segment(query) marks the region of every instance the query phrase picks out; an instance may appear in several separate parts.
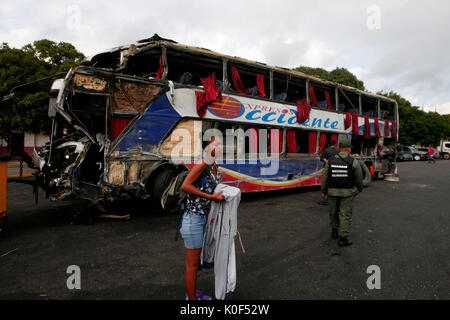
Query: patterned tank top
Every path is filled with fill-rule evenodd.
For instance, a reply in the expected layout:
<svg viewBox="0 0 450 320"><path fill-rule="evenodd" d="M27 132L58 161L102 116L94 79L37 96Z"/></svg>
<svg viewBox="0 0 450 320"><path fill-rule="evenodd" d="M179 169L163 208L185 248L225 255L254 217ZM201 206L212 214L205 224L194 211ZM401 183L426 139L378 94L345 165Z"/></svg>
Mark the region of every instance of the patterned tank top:
<svg viewBox="0 0 450 320"><path fill-rule="evenodd" d="M194 195L188 195L186 199L186 206L185 213L196 215L208 215L210 210L211 204L211 200L206 199L202 197L192 196ZM209 194L213 194L214 190L218 183L212 172L211 168L212 167L208 165L206 169L202 173L198 180L193 184L197 189L205 193Z"/></svg>

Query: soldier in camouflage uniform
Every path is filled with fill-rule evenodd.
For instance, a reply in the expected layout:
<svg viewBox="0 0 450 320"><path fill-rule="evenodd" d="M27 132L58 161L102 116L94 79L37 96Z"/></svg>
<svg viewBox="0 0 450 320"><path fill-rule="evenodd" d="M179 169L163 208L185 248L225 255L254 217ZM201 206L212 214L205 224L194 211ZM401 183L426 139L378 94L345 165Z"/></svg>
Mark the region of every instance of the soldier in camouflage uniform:
<svg viewBox="0 0 450 320"><path fill-rule="evenodd" d="M352 219L353 202L356 195L363 190L363 173L359 161L350 157L351 151L351 146L349 140L344 140L339 143L340 152L336 155L329 158L324 169L321 188L322 196L329 199L330 218L330 222L332 229L332 235L333 239L339 238L338 246L347 246L352 244L352 241L348 238L350 230Z"/></svg>

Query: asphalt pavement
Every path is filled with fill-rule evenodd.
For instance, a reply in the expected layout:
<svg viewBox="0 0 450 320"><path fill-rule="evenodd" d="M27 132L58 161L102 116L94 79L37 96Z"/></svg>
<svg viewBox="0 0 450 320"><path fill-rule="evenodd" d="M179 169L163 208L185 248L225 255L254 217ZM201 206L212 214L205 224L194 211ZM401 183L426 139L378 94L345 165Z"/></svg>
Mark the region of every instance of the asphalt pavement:
<svg viewBox="0 0 450 320"><path fill-rule="evenodd" d="M236 240L237 264L237 287L233 299L237 300L282 299L450 299L450 218L450 161L441 160L434 164L423 162L405 162L399 164L400 182L374 181L356 198L351 236L354 243L351 247L339 248L336 241L331 239L327 207L317 204L321 194L317 188L244 195L239 208L238 226L246 253L244 254ZM174 241L177 222L177 216L153 214L149 209L137 209L122 207L123 214L131 214L131 221L100 219L91 224L70 224L71 203L65 202L53 203L46 200L42 191L39 204L35 205L31 186L15 183L8 183L8 229L0 234L0 299L184 299L184 246L182 240ZM198 287L208 294L214 293L214 273L210 270L199 272ZM67 268L73 265L80 267L81 289L70 290L67 286ZM373 266L378 270L380 289L368 289L368 278L374 275Z"/></svg>

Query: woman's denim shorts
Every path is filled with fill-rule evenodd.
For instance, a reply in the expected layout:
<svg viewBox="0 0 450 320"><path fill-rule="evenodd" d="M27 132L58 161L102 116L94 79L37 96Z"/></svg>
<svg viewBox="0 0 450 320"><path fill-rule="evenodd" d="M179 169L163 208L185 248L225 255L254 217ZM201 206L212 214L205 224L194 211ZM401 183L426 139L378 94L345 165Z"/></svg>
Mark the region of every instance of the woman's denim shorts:
<svg viewBox="0 0 450 320"><path fill-rule="evenodd" d="M186 213L184 213L183 217L180 224L180 232L183 238L185 243L185 247L189 249L197 249L202 248L203 244L203 239L206 225L207 221L207 217L203 215L197 215Z"/></svg>

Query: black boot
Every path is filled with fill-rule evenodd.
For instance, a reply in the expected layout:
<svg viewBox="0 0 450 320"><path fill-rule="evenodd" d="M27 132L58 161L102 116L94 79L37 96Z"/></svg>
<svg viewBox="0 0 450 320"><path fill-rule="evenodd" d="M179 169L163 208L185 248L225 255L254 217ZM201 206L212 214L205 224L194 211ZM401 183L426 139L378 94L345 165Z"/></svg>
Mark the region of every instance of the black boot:
<svg viewBox="0 0 450 320"><path fill-rule="evenodd" d="M334 228L332 230L332 239L337 239L338 237L338 229Z"/></svg>
<svg viewBox="0 0 450 320"><path fill-rule="evenodd" d="M352 244L352 241L346 237L339 237L338 246L342 247L349 246Z"/></svg>

